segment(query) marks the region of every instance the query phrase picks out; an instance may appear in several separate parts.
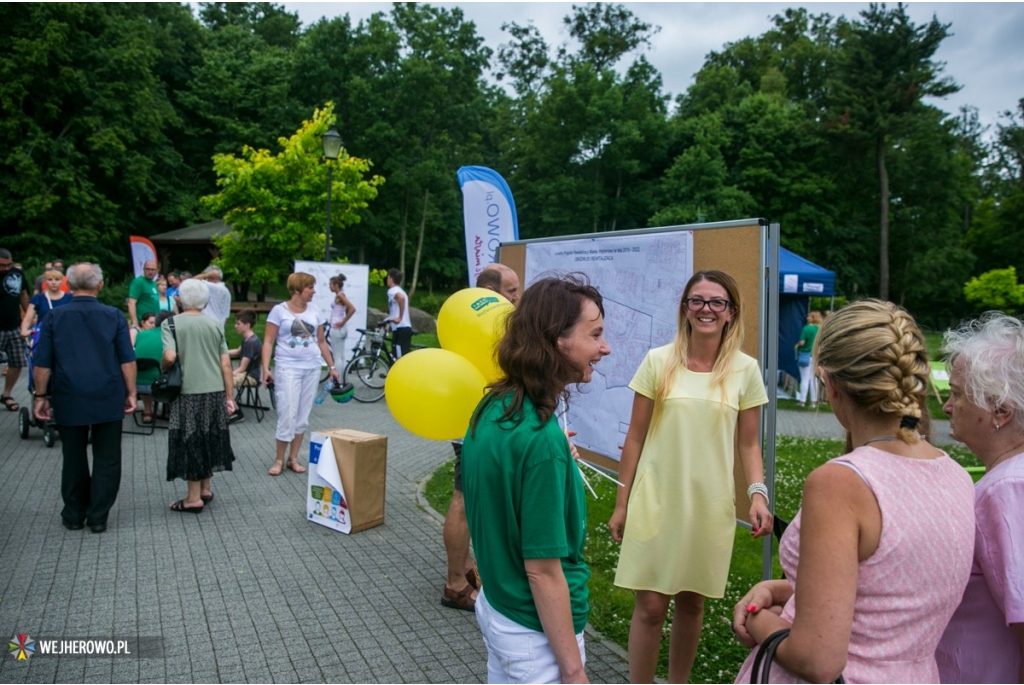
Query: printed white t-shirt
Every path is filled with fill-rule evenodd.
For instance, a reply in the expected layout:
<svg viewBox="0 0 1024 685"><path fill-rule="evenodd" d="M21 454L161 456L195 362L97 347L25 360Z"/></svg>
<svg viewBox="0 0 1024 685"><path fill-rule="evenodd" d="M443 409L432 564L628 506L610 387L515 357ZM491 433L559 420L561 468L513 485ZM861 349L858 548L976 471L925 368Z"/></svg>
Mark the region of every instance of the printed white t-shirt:
<svg viewBox="0 0 1024 685"><path fill-rule="evenodd" d="M286 303L280 303L271 309L266 323L278 325L278 330L274 357L276 365L297 369L305 369L320 368L322 364L321 354L317 340L317 328L324 322L316 307L309 303L304 312L296 314L289 309Z"/></svg>

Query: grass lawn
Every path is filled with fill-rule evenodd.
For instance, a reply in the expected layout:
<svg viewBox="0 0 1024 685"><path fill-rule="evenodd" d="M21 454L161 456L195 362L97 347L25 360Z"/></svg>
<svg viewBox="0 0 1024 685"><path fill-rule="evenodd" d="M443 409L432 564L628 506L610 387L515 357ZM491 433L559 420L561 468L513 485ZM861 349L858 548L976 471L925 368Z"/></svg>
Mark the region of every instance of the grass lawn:
<svg viewBox="0 0 1024 685"><path fill-rule="evenodd" d="M761 541L751 539L747 530L737 527L733 557L725 597L706 601L704 627L691 679L695 683L732 682L748 652L733 637L728 624L733 606L761 576ZM613 580L620 547L611 538L606 525L614 506L616 486L605 479L592 477L591 482L600 497L596 500L588 495L588 537L586 556L591 568L590 593L592 609L589 622L604 635L626 649L633 604L633 592L613 586ZM803 484L811 469L842 452L840 441L779 436L777 440L776 514L789 521L799 508ZM452 494L453 462L449 462L437 470L430 478L425 489L426 499L436 511L445 514ZM665 625L658 676L667 677L668 633L671 619L671 609ZM978 465L978 461L963 448L957 447L950 454L964 465ZM773 543L774 577L781 577L777 559L777 544Z"/></svg>

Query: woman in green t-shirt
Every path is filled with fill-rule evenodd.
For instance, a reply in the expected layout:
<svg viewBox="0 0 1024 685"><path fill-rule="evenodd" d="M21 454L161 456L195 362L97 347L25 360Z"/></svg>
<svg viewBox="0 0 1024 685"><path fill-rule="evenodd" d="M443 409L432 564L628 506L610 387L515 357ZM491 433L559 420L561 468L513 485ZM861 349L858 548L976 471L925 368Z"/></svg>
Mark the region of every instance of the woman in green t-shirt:
<svg viewBox="0 0 1024 685"><path fill-rule="evenodd" d="M586 682L583 631L589 611L587 582L591 573L582 555L586 529L585 491L567 439L555 415L560 400L567 400L567 385L590 382L594 364L611 352L604 338L603 302L599 292L585 281L570 276L540 279L525 291L516 309L509 315L507 330L497 349L497 359L504 376L491 386L475 412L462 449L462 480L468 523L483 585L475 602L476 615L488 653L488 682Z"/></svg>
<svg viewBox="0 0 1024 685"><path fill-rule="evenodd" d="M799 406L804 406L807 400L809 389L812 406L816 406L818 399L818 382L814 377L811 357L811 353L823 318L820 311L812 310L808 314L806 319L807 323L802 329L799 341L795 345L800 373L800 385L797 396Z"/></svg>

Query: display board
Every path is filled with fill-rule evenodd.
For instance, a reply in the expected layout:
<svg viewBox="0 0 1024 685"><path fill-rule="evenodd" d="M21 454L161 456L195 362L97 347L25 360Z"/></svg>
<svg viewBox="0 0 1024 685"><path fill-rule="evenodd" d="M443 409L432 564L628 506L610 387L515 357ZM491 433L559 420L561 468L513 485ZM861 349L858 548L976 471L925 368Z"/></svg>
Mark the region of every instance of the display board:
<svg viewBox="0 0 1024 685"><path fill-rule="evenodd" d="M344 293L356 308L356 312L344 327L348 332L345 364L353 357L352 349L359 337L356 328L366 328L366 317L368 304L369 272L369 265L353 264L345 264L305 261L295 261L294 273L308 273L316 278L315 292L312 303L317 309L325 321L329 320L332 300L334 296L330 289L330 279L340 273L345 275Z"/></svg>
<svg viewBox="0 0 1024 685"><path fill-rule="evenodd" d="M694 272L707 269L723 270L736 279L741 293L740 317L744 326L743 351L757 359L765 371L768 297L766 274L767 226L761 219L741 220L519 241L502 244L498 260L517 272L524 289L542 273L584 272L605 297L605 329L612 354L596 365L592 383L570 396L569 428L578 432L574 440L585 459L617 472L620 451L630 420L633 392L627 386L648 349L670 343L675 332L679 301L686 282ZM737 520L747 519L746 482L737 458L735 466ZM773 448L765 451L766 477L769 473Z"/></svg>

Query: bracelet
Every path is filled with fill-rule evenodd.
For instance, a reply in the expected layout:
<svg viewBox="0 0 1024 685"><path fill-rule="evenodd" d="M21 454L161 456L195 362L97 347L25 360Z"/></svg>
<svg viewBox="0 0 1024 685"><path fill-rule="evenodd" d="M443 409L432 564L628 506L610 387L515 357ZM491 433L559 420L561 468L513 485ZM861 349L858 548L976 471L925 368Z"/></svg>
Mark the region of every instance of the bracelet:
<svg viewBox="0 0 1024 685"><path fill-rule="evenodd" d="M47 399L49 395L43 394L37 394L33 393L33 397L36 399Z"/></svg>
<svg viewBox="0 0 1024 685"><path fill-rule="evenodd" d="M763 496L767 503L769 502L767 486L763 483L759 482L750 485L747 490L748 499L752 499L753 495L760 494Z"/></svg>

